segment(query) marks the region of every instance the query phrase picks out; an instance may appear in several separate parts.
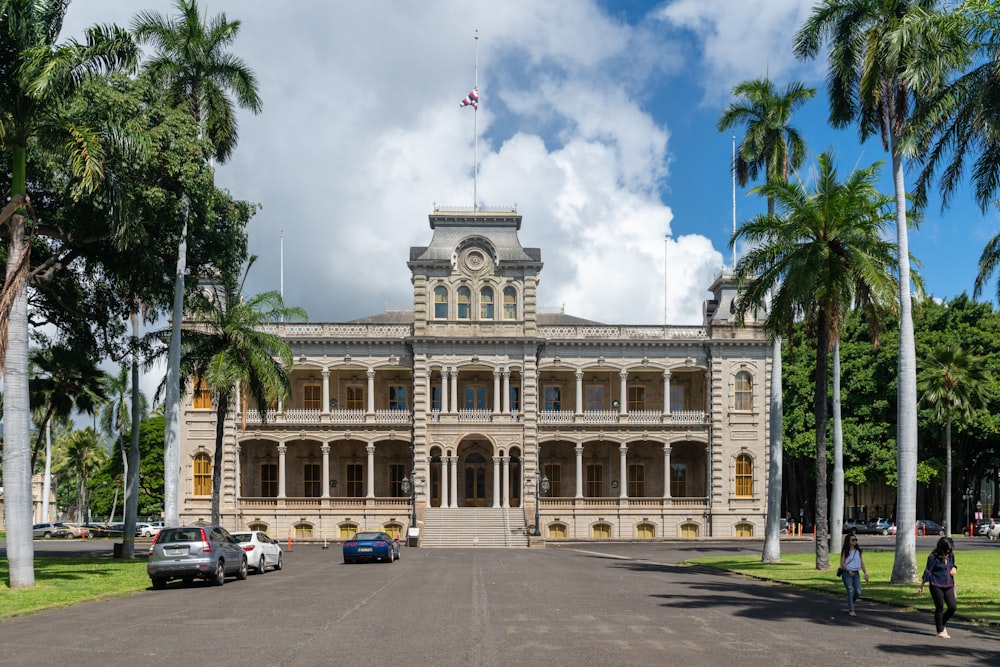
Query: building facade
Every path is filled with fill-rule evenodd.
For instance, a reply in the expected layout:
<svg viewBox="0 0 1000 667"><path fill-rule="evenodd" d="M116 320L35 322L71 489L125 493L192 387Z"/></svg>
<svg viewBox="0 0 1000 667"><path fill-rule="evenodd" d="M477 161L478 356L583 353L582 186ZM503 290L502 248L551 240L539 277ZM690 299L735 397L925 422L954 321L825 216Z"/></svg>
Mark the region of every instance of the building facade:
<svg viewBox="0 0 1000 667"><path fill-rule="evenodd" d="M226 525L308 540L344 539L361 530L385 530L431 546L460 531L475 544L526 544L531 540L634 539L764 535L771 347L758 321L737 326L731 318L735 289L730 276L720 276L709 289L700 326L634 326L594 322L538 308L536 297L542 264L540 250L520 244L521 215L509 210L436 210L428 217L433 234L428 246L410 249L414 308L343 323L284 323L272 326L294 349L291 394L275 406L235 405L227 427L222 471L212 471L216 418L209 396L193 390L182 409L181 521L196 522L210 519L212 474L222 473L221 514ZM487 517L495 517L498 528L485 528ZM489 530L502 534L491 543ZM461 517L480 517L471 525Z"/></svg>

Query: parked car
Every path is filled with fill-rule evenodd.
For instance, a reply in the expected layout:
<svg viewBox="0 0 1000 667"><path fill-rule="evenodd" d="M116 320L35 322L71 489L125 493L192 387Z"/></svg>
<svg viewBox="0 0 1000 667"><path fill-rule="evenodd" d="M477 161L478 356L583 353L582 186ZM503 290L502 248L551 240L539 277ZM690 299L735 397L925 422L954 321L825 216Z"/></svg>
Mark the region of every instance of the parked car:
<svg viewBox="0 0 1000 667"><path fill-rule="evenodd" d="M139 536L144 537L154 537L163 527L163 521L158 522L154 522L139 524L142 528L138 530Z"/></svg>
<svg viewBox="0 0 1000 667"><path fill-rule="evenodd" d="M917 531L921 535L931 536L932 535L945 535L945 530L943 526L936 521L925 519L917 519L915 523ZM894 525L889 528L888 535L896 535L896 526Z"/></svg>
<svg viewBox="0 0 1000 667"><path fill-rule="evenodd" d="M282 551L278 543L273 540L261 531L232 532L233 537L240 543L248 558L248 565L258 574L263 574L269 566L277 570L281 570L283 566L282 557Z"/></svg>
<svg viewBox="0 0 1000 667"><path fill-rule="evenodd" d="M399 540L383 532L366 531L358 533L352 538L343 543L343 556L345 564L365 560L378 560L391 563L400 558L400 545Z"/></svg>
<svg viewBox="0 0 1000 667"><path fill-rule="evenodd" d="M844 523L843 530L842 532L845 534L853 532L856 534L874 534L876 531L874 525L864 521L849 521Z"/></svg>
<svg viewBox="0 0 1000 667"><path fill-rule="evenodd" d="M66 522L59 522L54 524L65 529L67 533L66 537L71 538L80 538L85 529L81 524Z"/></svg>
<svg viewBox="0 0 1000 667"><path fill-rule="evenodd" d="M242 581L248 577L248 559L242 547L228 531L220 526L183 526L165 528L156 535L150 547L147 564L147 571L154 589L162 590L170 579L182 579L186 584L197 578L206 579L214 585L223 585L226 577L231 575Z"/></svg>
<svg viewBox="0 0 1000 667"><path fill-rule="evenodd" d="M33 537L36 538L40 537L44 538L65 537L70 533L66 528L55 523L39 523L33 525Z"/></svg>
<svg viewBox="0 0 1000 667"><path fill-rule="evenodd" d="M877 534L888 535L891 527L894 527L895 523L893 519L885 518L878 518L873 525L874 530Z"/></svg>
<svg viewBox="0 0 1000 667"><path fill-rule="evenodd" d="M974 522L974 529L973 536L984 536L988 535L990 519L976 519ZM963 535L967 537L969 536L969 526L965 525L963 528Z"/></svg>

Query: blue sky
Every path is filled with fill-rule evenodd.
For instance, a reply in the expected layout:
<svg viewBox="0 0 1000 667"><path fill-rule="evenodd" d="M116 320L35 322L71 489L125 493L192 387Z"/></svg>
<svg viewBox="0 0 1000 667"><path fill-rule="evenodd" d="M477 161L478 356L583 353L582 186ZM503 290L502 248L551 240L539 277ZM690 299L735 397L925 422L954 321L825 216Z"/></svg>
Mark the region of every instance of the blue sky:
<svg viewBox="0 0 1000 667"><path fill-rule="evenodd" d="M472 205L473 121L478 120L479 200L487 206L516 205L523 216L522 243L542 249L540 304L608 323L651 324L698 324L711 279L733 264L728 242L733 226L730 135L714 128L735 83L767 74L779 87L797 79L821 91L793 120L809 144L811 157L832 147L841 172L883 160L882 190L892 193L888 156L877 142L859 145L856 129L834 130L828 126L822 61L801 63L791 55L791 37L812 8L812 0L551 0L547 1L383 0L362 3L339 0L207 0L200 4L212 15L222 12L244 24L232 49L258 74L264 106L262 115L239 114L240 142L231 162L218 166L217 181L238 197L262 204L250 227L251 251L260 256L247 287L256 292L283 287L287 303L304 307L313 321L347 321L413 302L406 262L409 248L431 240L427 217L434 205ZM963 190L942 215L935 200L909 241L930 294L944 299L971 291L982 247L1000 228L995 210L982 214ZM62 35L73 36L95 21L128 24L140 7L170 14L170 0L74 0ZM737 224L762 210L762 203L740 188L735 199ZM476 82L474 32L478 29L480 111L457 106ZM994 280L984 297L997 293Z"/></svg>

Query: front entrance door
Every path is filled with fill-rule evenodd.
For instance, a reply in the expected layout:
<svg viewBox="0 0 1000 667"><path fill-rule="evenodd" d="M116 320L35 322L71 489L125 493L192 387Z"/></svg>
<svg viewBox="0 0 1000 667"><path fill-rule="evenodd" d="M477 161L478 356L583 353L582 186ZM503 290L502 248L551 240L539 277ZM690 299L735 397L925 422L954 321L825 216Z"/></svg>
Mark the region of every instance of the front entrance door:
<svg viewBox="0 0 1000 667"><path fill-rule="evenodd" d="M464 507L486 507L486 462L483 456L477 453L472 453L467 457L464 469Z"/></svg>

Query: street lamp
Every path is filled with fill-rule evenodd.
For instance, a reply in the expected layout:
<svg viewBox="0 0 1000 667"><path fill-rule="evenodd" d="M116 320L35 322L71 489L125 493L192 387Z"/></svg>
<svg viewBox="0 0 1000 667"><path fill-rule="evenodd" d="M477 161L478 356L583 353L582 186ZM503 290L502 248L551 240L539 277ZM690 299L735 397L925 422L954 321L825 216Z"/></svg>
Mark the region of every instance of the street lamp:
<svg viewBox="0 0 1000 667"><path fill-rule="evenodd" d="M965 499L967 512L966 513L967 518L966 525L971 525L971 500L973 497L972 487L968 487L962 497L964 501Z"/></svg>
<svg viewBox="0 0 1000 667"><path fill-rule="evenodd" d="M550 483L547 477L543 475L538 481L539 473L536 471L535 498L535 527L533 536L537 537L541 536L540 530L539 493L540 488L542 493L547 493L550 488Z"/></svg>
<svg viewBox="0 0 1000 667"><path fill-rule="evenodd" d="M410 499L409 505L411 510L410 523L410 528L414 527L416 524L415 499L415 491L416 481L414 475L414 480L411 482L410 478L406 477L403 478L400 483L400 487L404 495L408 495Z"/></svg>

